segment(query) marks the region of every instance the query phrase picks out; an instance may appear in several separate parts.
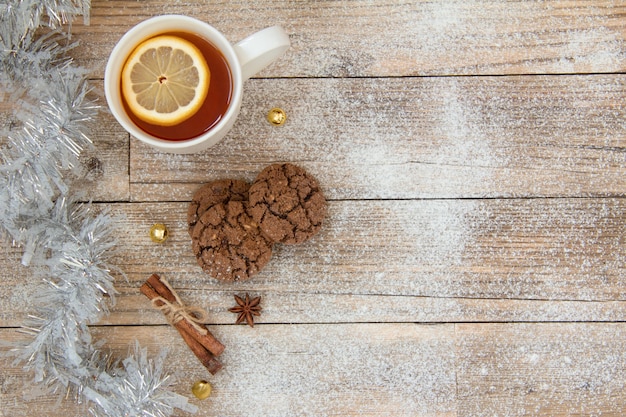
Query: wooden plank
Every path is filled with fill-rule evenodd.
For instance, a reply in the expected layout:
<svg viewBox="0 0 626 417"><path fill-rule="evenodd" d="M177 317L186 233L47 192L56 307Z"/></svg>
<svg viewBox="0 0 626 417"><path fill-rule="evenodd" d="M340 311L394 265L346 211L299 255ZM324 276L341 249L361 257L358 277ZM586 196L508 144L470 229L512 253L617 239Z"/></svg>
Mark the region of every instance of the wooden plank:
<svg viewBox="0 0 626 417"><path fill-rule="evenodd" d="M621 75L560 76L377 79L251 80L248 84L240 117L231 133L220 143L204 152L191 155L175 155L160 153L134 139L131 140L131 198L135 201L166 201L185 200L201 184L216 178L236 178L251 181L267 165L281 160L300 164L317 177L327 197L331 199L519 197L523 196L562 197L626 195L625 105L626 83ZM266 113L274 106L282 107L289 117L285 125L275 128L265 120Z"/></svg>
<svg viewBox="0 0 626 417"><path fill-rule="evenodd" d="M606 324L586 323L572 324L533 324L487 324L483 325L461 324L456 325L457 353L458 415L474 416L623 416L626 412L626 402L624 395L626 360L623 349L626 338L626 328L624 323Z"/></svg>
<svg viewBox="0 0 626 417"><path fill-rule="evenodd" d="M88 171L82 183L77 183L77 187L85 193L85 198L94 201L129 201L130 195L129 148L130 135L120 126L108 110L103 91L103 81L92 81L98 97L97 104L102 107L98 117L94 122L90 137L94 143L94 150L81 154L81 160Z"/></svg>
<svg viewBox="0 0 626 417"><path fill-rule="evenodd" d="M626 69L626 3L612 0L502 1L498 0L370 1L143 1L93 0L91 25L74 24L72 32L81 45L72 52L78 64L88 67L104 107L101 79L109 52L124 31L145 18L164 13L183 13L210 21L234 41L273 23L283 24L294 44L283 58L246 83L242 113L235 128L222 143L203 153L184 156L158 153L129 137L104 109L94 126L95 151L81 156L90 170L79 189L118 215L119 246L113 262L128 274L128 281L118 276L118 302L93 330L94 339L123 359L136 338L153 353L164 347L171 349L170 367L179 377L174 391L190 396L190 385L199 378L211 379L215 393L209 401L191 400L201 408L198 415L249 416L321 415L390 416L625 416L626 224L626 117L624 73ZM196 266L186 229L186 207L192 193L204 182L223 177L251 180L269 163L286 161L302 165L318 178L330 202L327 221L319 236L300 246L277 245L270 265L250 281L227 284L212 280ZM208 375L177 334L137 291L140 284L154 271L168 278L187 301L209 310L211 331L226 344L225 369L214 378ZM2 237L0 241L0 353L25 336L15 331L36 310L41 275L20 265L21 250ZM86 407L61 399L64 393L44 394L17 365L0 365L0 417L87 415ZM263 297L263 313L254 329L234 325L233 295L247 292ZM162 246L149 241L148 228L159 220L170 227L171 238ZM17 129L11 101L0 101L0 129ZM287 110L288 124L273 128L264 117L274 105Z"/></svg>
<svg viewBox="0 0 626 417"><path fill-rule="evenodd" d="M618 72L626 70L626 59L623 55L626 26L623 16L626 6L620 2L602 0L533 2L492 0L399 2L395 0L298 2L265 0L252 3L245 0L212 2L130 1L101 1L92 1L91 26L85 27L77 21L72 31L82 44L76 52L77 62L91 69L95 77L102 77L107 57L117 40L133 25L152 16L169 13L184 14L204 19L225 33L229 40L236 42L255 31L274 24L282 24L290 35L293 47L280 61L259 75L266 77L337 77L484 74L522 74Z"/></svg>
<svg viewBox="0 0 626 417"><path fill-rule="evenodd" d="M141 282L152 272L170 274L183 288L254 288L258 290L339 294L409 295L439 297L508 298L561 300L624 300L623 290L626 219L623 199L547 199L511 200L412 201L357 201L331 202L325 224L318 236L301 245L275 245L272 260L261 273L248 282L228 284L208 278L195 263L186 226L186 203L115 205L127 217L121 224L120 238L122 243L119 266L128 273L131 282ZM158 220L170 225L171 237L165 245L154 244L147 237L148 228Z"/></svg>
<svg viewBox="0 0 626 417"><path fill-rule="evenodd" d="M248 288L236 289L222 289L175 288L183 301L204 308L209 314L208 324L234 324L236 316L226 310L235 305L233 295L248 292L252 295L262 297L263 315L255 320L259 323L269 324L354 323L437 323L460 322L581 322L585 321L602 322L626 321L626 301L577 301L467 298L459 297L429 297L394 295L356 294L318 294L306 292L294 293L275 290L257 290L251 283ZM111 311L98 322L104 325L145 325L166 324L163 314L151 306L147 298L140 294L138 288L130 286L119 279L117 286L119 293L114 304L106 303ZM38 312L37 305L25 297L32 297L38 287L34 284L22 282L8 291L3 291L0 298L4 307L0 313L0 327L19 327L26 323L28 315Z"/></svg>
<svg viewBox="0 0 626 417"><path fill-rule="evenodd" d="M118 254L112 262L128 274L128 283L121 279L117 286L128 289L112 322L129 324L155 321L155 314L135 291L154 271L164 276L192 302L204 305L220 323L232 323L232 316L224 310L232 305L232 294L247 291L264 295L267 315L262 318L273 323L363 321L427 321L624 320L626 201L622 199L512 199L500 200L335 201L330 203L328 217L319 235L302 245L276 245L272 259L262 272L247 282L225 283L209 278L196 263L187 231L185 203L117 204L111 206L114 212L120 214ZM7 248L0 263L7 274L0 298L4 307L1 317L4 323L16 325L35 307L24 294L33 294L36 283L19 263L20 250ZM150 225L162 221L168 225L171 236L165 244L155 244L147 237Z"/></svg>
<svg viewBox="0 0 626 417"><path fill-rule="evenodd" d="M626 321L626 301L562 301L540 300L450 298L376 295L288 293L273 291L258 291L253 288L244 291L224 290L199 291L195 289L184 289L178 292L182 299L191 304L200 305L208 311L210 324L234 324L236 316L226 310L234 305L233 294L242 294L248 290L251 295L262 296L262 315L254 321L266 324L357 323L438 323L461 322L520 322L547 321L551 322L580 321ZM151 308L145 297L138 295L138 289L123 287L109 316L102 319L101 324L129 325L134 324L166 324L162 312ZM23 324L15 321L14 326Z"/></svg>
<svg viewBox="0 0 626 417"><path fill-rule="evenodd" d="M533 416L601 415L622 416L626 410L623 396L625 360L623 352L625 330L623 323L530 323L518 324L497 324L418 325L408 324L286 325L259 325L253 330L244 326L219 326L212 329L228 347L222 357L227 367L210 380L215 390L210 401L190 400L199 406L202 414L265 416L276 415L377 415L406 416L410 415ZM190 397L189 388L196 379L209 378L172 328L160 327L114 327L94 328L94 340L105 340L116 356L124 357L135 337L154 354L164 347L172 349L168 368L179 376L173 390ZM75 415L81 409L64 400L57 407L55 394L28 399L29 390L23 388L31 377L14 366L6 366L0 370L2 410L6 415ZM5 342L22 338L10 330L1 330L0 334Z"/></svg>
<svg viewBox="0 0 626 417"><path fill-rule="evenodd" d="M106 346L120 357L125 357L134 338L153 353L168 347L173 353L168 358L168 371L177 373L178 381L173 389L182 395L191 396L190 387L197 379L207 379L213 384L213 393L209 400L201 402L192 397L191 401L200 408L199 415L242 416L310 416L335 415L358 416L456 416L455 359L454 325L378 324L348 324L341 325L259 325L252 329L246 326L221 326L211 330L228 346L220 358L225 367L215 377L210 376L187 349L175 330L168 327L110 327L94 329L94 340L107 340ZM46 415L53 416L74 415L83 408L64 401L57 407L54 395L42 396L26 401L22 383L30 377L13 365L0 369L2 412L7 416ZM0 330L2 340L14 340L17 336L11 330Z"/></svg>

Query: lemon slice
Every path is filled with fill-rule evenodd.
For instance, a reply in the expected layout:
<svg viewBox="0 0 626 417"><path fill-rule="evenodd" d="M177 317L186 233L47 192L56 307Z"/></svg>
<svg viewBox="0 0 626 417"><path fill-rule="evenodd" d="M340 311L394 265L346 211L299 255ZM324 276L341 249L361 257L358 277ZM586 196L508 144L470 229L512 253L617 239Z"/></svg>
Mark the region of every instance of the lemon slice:
<svg viewBox="0 0 626 417"><path fill-rule="evenodd" d="M161 35L149 39L138 45L128 58L123 68L121 81L122 93L131 112L140 119L149 123L162 126L173 126L185 121L198 111L206 97L210 80L210 70L200 50L193 44L185 39L171 35Z"/></svg>

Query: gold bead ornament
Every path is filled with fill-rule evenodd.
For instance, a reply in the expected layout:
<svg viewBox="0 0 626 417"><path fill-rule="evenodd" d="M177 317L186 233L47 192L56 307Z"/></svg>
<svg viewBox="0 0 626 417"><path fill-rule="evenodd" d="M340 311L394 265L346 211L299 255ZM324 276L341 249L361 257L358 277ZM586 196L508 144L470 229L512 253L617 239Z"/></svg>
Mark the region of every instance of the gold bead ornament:
<svg viewBox="0 0 626 417"><path fill-rule="evenodd" d="M162 243L166 241L168 237L168 230L166 226L165 225L161 223L157 223L152 226L150 230L150 237L153 242L158 243Z"/></svg>
<svg viewBox="0 0 626 417"><path fill-rule="evenodd" d="M284 124L287 118L286 114L283 109L277 108L272 108L268 113L267 115L267 119L272 125L279 126Z"/></svg>
<svg viewBox="0 0 626 417"><path fill-rule="evenodd" d="M212 387L210 383L204 380L201 380L194 383L192 387L192 392L197 399L204 400L210 396L212 391Z"/></svg>

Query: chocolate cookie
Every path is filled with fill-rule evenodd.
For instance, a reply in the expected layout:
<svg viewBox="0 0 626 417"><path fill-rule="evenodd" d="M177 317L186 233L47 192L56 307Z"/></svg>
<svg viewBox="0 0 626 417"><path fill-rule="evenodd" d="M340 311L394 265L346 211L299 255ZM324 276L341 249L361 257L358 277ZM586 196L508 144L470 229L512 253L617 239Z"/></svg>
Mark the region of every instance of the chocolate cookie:
<svg viewBox="0 0 626 417"><path fill-rule="evenodd" d="M302 168L295 165L286 163L271 165L263 170L249 189L250 214L267 236L274 241L289 244L295 244L303 242L315 235L319 230L326 213L326 200L321 191L316 180Z"/></svg>
<svg viewBox="0 0 626 417"><path fill-rule="evenodd" d="M258 226L247 213L247 202L230 200L224 203L217 203L208 208L199 218L192 232L192 248L199 264L206 272L215 278L225 281L231 281L246 280L260 271L271 258L273 242L263 235Z"/></svg>
<svg viewBox="0 0 626 417"><path fill-rule="evenodd" d="M244 181L227 179L223 179L210 182L204 185L194 193L192 200L188 208L187 219L189 227L189 233L192 234L193 229L201 215L212 206L219 203L224 203L231 200L236 201L248 201L248 192L250 185Z"/></svg>

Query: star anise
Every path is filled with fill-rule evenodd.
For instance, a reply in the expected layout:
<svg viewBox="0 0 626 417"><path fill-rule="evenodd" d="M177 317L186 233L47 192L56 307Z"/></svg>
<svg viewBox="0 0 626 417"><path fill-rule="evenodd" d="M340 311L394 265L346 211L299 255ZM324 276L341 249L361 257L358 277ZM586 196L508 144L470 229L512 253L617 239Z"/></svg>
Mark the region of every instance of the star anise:
<svg viewBox="0 0 626 417"><path fill-rule="evenodd" d="M230 312L237 313L238 315L236 322L236 325L246 321L249 326L254 327L254 316L260 316L260 312L262 309L259 304L260 304L261 298L260 296L250 299L249 295L247 292L244 299L236 295L234 295L235 300L238 305L229 309Z"/></svg>

